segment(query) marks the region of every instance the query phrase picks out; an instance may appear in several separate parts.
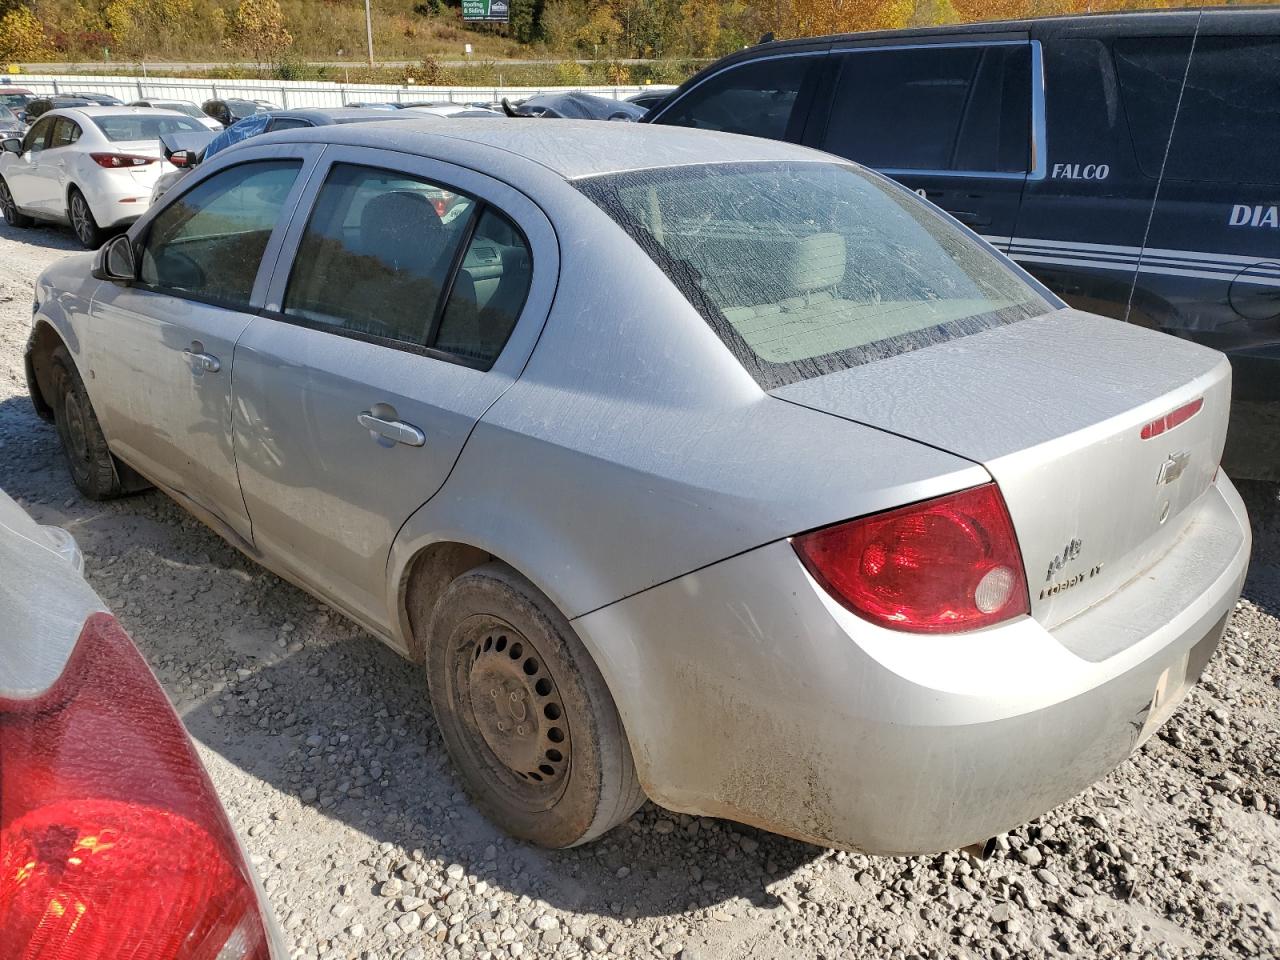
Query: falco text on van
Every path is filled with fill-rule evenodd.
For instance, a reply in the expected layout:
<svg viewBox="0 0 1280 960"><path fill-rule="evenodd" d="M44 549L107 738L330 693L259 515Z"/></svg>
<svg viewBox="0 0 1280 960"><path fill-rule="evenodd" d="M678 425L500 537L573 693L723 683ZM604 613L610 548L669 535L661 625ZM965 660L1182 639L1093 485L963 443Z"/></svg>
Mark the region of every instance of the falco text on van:
<svg viewBox="0 0 1280 960"><path fill-rule="evenodd" d="M1232 207L1228 225L1237 226L1268 227L1274 229L1280 229L1280 206L1270 206L1237 204Z"/></svg>
<svg viewBox="0 0 1280 960"><path fill-rule="evenodd" d="M1054 163L1052 170L1051 178L1056 179L1089 180L1105 180L1109 175L1110 169L1108 164L1088 164Z"/></svg>

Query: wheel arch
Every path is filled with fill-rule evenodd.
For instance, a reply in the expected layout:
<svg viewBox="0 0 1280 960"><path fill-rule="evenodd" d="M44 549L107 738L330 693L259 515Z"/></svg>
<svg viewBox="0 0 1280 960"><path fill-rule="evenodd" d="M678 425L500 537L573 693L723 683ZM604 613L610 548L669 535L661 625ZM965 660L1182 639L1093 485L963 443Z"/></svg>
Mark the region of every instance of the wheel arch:
<svg viewBox="0 0 1280 960"><path fill-rule="evenodd" d="M24 358L28 387L33 405L41 419L52 422L55 413L49 399L52 387L52 354L59 347L64 347L74 363L76 352L53 323L40 317L33 328Z"/></svg>

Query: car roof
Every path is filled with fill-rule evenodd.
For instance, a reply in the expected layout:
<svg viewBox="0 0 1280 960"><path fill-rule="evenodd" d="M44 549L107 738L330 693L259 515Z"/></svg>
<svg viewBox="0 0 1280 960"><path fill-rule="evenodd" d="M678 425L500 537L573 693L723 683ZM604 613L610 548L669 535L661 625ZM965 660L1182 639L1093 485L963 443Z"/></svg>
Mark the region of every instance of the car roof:
<svg viewBox="0 0 1280 960"><path fill-rule="evenodd" d="M1047 24L1068 28L1074 25L1087 26L1093 30L1128 32L1175 18L1195 17L1201 12L1194 8L1172 8L1066 14L1061 16L981 21L981 22L801 37L792 39L764 42L727 55L711 65L794 48L811 48L817 44L840 43L848 41L872 41L880 39L926 39L974 34L1026 32L1038 25ZM1216 18L1230 17L1236 19L1251 17L1280 18L1280 6L1260 6L1255 7L1212 8L1203 10L1205 16Z"/></svg>
<svg viewBox="0 0 1280 960"><path fill-rule="evenodd" d="M359 145L433 157L441 139L462 141L537 164L567 179L640 169L727 162L763 162L776 161L839 162L827 154L784 142L674 126L645 125L628 122L587 120L486 118L430 120L422 116L393 124L378 124L376 131L367 125L354 123L284 131L267 135L274 142L296 141Z"/></svg>
<svg viewBox="0 0 1280 960"><path fill-rule="evenodd" d="M84 106L75 106L74 111L92 118L131 115L140 115L153 116L159 113L176 113L176 111L166 111L152 107L140 107L125 105L88 105ZM186 115L176 114L182 116Z"/></svg>
<svg viewBox="0 0 1280 960"><path fill-rule="evenodd" d="M273 117L297 118L320 123L335 123L345 120L363 120L384 119L388 118L376 116L379 112L364 108L342 107L340 108L316 108L274 109L267 112Z"/></svg>

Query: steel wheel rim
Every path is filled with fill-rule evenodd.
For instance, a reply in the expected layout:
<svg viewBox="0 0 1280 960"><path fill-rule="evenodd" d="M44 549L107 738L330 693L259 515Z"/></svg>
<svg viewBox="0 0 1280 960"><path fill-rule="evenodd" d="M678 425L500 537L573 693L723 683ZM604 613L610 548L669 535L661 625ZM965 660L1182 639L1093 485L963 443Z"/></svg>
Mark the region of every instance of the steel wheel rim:
<svg viewBox="0 0 1280 960"><path fill-rule="evenodd" d="M453 676L459 714L472 751L481 761L486 781L509 803L535 812L552 808L567 788L571 763L571 735L560 692L543 656L518 629L498 618L479 614L466 620L455 634Z"/></svg>
<svg viewBox="0 0 1280 960"><path fill-rule="evenodd" d="M73 462L79 465L87 465L90 459L83 413L79 405L78 400L73 394L69 393L64 397L63 407L69 451L72 457Z"/></svg>
<svg viewBox="0 0 1280 960"><path fill-rule="evenodd" d="M77 193L72 197L71 208L73 226L78 236L85 242L89 242L91 229L89 222L89 213L86 201Z"/></svg>

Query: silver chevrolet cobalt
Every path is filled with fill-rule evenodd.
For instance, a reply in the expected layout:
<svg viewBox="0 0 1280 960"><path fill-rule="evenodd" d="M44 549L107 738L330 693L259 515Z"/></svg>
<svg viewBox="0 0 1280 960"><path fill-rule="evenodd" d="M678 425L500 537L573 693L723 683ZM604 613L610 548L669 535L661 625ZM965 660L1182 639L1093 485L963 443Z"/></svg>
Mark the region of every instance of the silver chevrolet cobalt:
<svg viewBox="0 0 1280 960"><path fill-rule="evenodd" d="M1171 714L1212 655L1245 577L1251 539L1241 499L1218 467L1230 406L1230 365L1217 351L1069 309L1004 258L914 194L854 165L792 145L682 129L603 123L468 121L296 129L243 144L200 168L94 260L64 259L40 278L27 366L34 404L57 424L77 486L93 499L156 485L264 566L312 591L424 668L437 723L475 804L512 835L555 848L591 841L630 815L646 796L673 810L741 821L813 842L880 853L930 852L978 842L1065 801L1120 763Z"/></svg>

